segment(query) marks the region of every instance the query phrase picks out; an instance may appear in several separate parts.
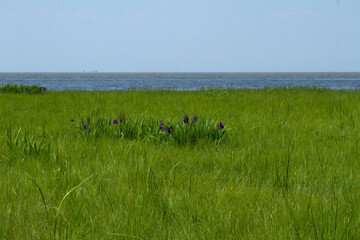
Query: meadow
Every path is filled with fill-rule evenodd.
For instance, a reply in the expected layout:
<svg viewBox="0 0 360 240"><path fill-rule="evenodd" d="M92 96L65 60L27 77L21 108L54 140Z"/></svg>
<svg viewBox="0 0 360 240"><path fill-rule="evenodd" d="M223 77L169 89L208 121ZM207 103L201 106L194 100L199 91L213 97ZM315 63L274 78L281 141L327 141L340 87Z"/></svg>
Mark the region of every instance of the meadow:
<svg viewBox="0 0 360 240"><path fill-rule="evenodd" d="M336 91L324 89L293 88L287 89L175 91L156 91L136 90L124 92L48 91L36 94L0 93L0 239L358 239L360 235L360 165L359 161L360 91ZM200 130L188 133L195 116ZM129 126L121 130L123 116L132 121ZM190 123L184 123L186 114Z"/></svg>

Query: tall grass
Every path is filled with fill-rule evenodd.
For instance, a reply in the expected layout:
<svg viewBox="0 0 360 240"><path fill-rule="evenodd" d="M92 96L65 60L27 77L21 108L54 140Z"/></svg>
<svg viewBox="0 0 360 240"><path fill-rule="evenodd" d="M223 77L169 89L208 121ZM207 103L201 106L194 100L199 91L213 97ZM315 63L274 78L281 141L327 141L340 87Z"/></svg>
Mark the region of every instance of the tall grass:
<svg viewBox="0 0 360 240"><path fill-rule="evenodd" d="M125 113L121 113L118 117L98 116L98 112L95 116L88 116L82 119L76 124L74 119L71 120L75 130L78 134L88 138L90 137L95 138L108 137L106 138L118 139L122 138L134 140L151 140L172 142L178 145L183 145L189 143L193 145L197 143L200 140L210 140L216 144L222 143L227 139L226 130L223 122L214 120L199 120L195 114L191 121L187 113L181 121L167 122L149 119L141 119L125 117Z"/></svg>
<svg viewBox="0 0 360 240"><path fill-rule="evenodd" d="M46 87L42 87L38 85L26 85L20 84L19 86L16 84L7 84L5 85L0 85L0 93L8 93L27 94L39 94L44 93L47 89Z"/></svg>
<svg viewBox="0 0 360 240"><path fill-rule="evenodd" d="M298 88L294 89L277 89L180 92L172 91L84 92L50 92L39 95L22 95L6 93L0 95L0 239L289 239L355 239L359 237L360 212L359 129L359 108L360 92ZM185 144L179 144L165 130L159 129L161 119L165 127L172 126L175 135L176 126L190 132L192 126L183 123L184 112L199 116L198 127L203 123L210 132L223 121L228 137L223 144L217 144L210 138L199 137L194 145L189 134ZM88 137L81 127L89 115L92 129ZM106 123L95 135L93 130L100 119ZM131 134L120 128L128 121ZM127 119L120 123L123 111Z"/></svg>

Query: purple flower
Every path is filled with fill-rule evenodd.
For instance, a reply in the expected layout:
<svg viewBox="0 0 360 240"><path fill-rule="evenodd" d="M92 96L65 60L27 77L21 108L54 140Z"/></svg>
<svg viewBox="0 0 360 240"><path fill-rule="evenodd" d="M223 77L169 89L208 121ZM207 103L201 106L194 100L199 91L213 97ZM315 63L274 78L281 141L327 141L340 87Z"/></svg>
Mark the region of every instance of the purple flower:
<svg viewBox="0 0 360 240"><path fill-rule="evenodd" d="M84 124L83 127L84 130L88 129L87 128L87 124Z"/></svg>
<svg viewBox="0 0 360 240"><path fill-rule="evenodd" d="M182 118L184 119L183 121L186 125L189 121L189 119L188 114L184 114L186 115Z"/></svg>
<svg viewBox="0 0 360 240"><path fill-rule="evenodd" d="M223 129L224 129L224 126L222 122L220 122L218 126L218 128Z"/></svg>
<svg viewBox="0 0 360 240"><path fill-rule="evenodd" d="M124 121L124 117L121 117L120 119L120 123Z"/></svg>
<svg viewBox="0 0 360 240"><path fill-rule="evenodd" d="M166 129L167 133L171 134L169 133L171 133L171 127L169 127Z"/></svg>
<svg viewBox="0 0 360 240"><path fill-rule="evenodd" d="M165 126L163 121L161 119L159 126L159 130L162 130L164 126Z"/></svg>
<svg viewBox="0 0 360 240"><path fill-rule="evenodd" d="M198 121L198 116L196 115L193 116L193 120L194 122Z"/></svg>
<svg viewBox="0 0 360 240"><path fill-rule="evenodd" d="M48 89L46 87L42 87L42 91L46 91Z"/></svg>
<svg viewBox="0 0 360 240"><path fill-rule="evenodd" d="M116 124L118 124L118 120L116 119L114 120L113 121L114 126Z"/></svg>
<svg viewBox="0 0 360 240"><path fill-rule="evenodd" d="M71 119L71 122L74 122L74 119Z"/></svg>

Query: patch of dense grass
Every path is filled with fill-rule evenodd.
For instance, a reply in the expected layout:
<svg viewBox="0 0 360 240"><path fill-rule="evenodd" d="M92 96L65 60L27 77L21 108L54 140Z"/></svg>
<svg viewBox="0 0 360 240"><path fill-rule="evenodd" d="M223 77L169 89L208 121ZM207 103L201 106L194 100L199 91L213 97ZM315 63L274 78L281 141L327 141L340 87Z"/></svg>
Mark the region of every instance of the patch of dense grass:
<svg viewBox="0 0 360 240"><path fill-rule="evenodd" d="M0 93L8 93L27 94L39 94L44 92L48 89L46 87L42 87L38 85L30 85L32 86L20 84L19 86L16 84L7 84L5 85L0 85Z"/></svg>
<svg viewBox="0 0 360 240"><path fill-rule="evenodd" d="M218 122L213 120L199 120L195 114L190 121L189 114L185 114L182 121L176 121L171 123L161 120L141 119L126 117L126 113L122 113L117 117L98 116L98 112L95 116L90 116L83 118L79 122L78 126L74 125L74 129L77 130L78 134L89 138L98 138L105 137L115 139L119 139L121 138L135 140L151 140L163 142L165 141L174 143L178 145L183 145L188 143L194 145L200 140L211 140L213 143L218 144L223 143L227 138L225 127L222 121ZM74 118L70 122L75 123Z"/></svg>
<svg viewBox="0 0 360 240"><path fill-rule="evenodd" d="M165 239L354 239L358 238L360 221L359 116L360 91L337 91L299 88L294 89L279 89L178 92L174 91L84 92L49 92L44 95L20 95L4 93L0 97L0 239L134 239L138 238ZM111 116L110 126L115 135L120 125L112 126L115 119L121 120L118 114L124 111L137 125L147 119L153 121L154 133L167 136L165 131L159 132L160 119L166 126L180 124L184 113L196 114L200 120L211 119L215 127L221 120L230 135L224 144L216 144L212 141L201 141L179 145L167 140L162 141L145 138L108 137L105 133L91 137L84 136L79 121L87 116Z"/></svg>

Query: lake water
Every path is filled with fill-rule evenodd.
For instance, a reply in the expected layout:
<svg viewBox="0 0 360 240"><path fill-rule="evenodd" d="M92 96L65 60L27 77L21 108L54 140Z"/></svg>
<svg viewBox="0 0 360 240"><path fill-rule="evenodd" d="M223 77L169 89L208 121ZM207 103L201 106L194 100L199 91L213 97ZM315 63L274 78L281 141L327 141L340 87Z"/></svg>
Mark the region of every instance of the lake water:
<svg viewBox="0 0 360 240"><path fill-rule="evenodd" d="M218 89L257 89L266 88L295 87L300 86L324 88L339 90L360 89L360 72L356 73L0 73L0 85L9 83L30 85L37 84L46 87L50 90L62 91L65 90L97 90L108 91L136 89L160 89L183 90L193 90L217 88Z"/></svg>

